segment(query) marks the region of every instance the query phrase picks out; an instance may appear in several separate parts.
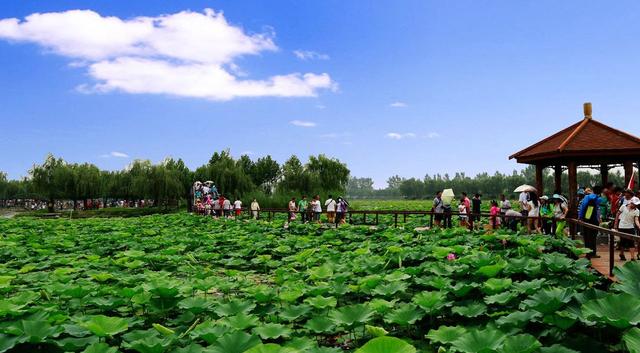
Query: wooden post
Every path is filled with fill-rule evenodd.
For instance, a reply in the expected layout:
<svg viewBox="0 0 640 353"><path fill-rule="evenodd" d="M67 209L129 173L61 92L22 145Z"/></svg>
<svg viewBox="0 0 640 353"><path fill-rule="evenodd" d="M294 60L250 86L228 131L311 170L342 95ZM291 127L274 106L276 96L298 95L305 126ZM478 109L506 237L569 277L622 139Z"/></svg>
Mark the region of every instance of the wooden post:
<svg viewBox="0 0 640 353"><path fill-rule="evenodd" d="M631 161L625 161L623 164L624 168L624 172L625 182L624 188L626 188L628 186L632 176L633 172L633 162Z"/></svg>
<svg viewBox="0 0 640 353"><path fill-rule="evenodd" d="M543 173L544 167L545 166L538 164L536 164L536 169L535 173L536 179L536 188L538 192L538 196L540 196L544 195Z"/></svg>
<svg viewBox="0 0 640 353"><path fill-rule="evenodd" d="M569 198L569 207L568 218L577 218L577 165L575 161L569 161L568 164L568 170L569 188L568 192ZM571 223L570 228L571 235L575 237L576 231L576 227L574 223Z"/></svg>
<svg viewBox="0 0 640 353"><path fill-rule="evenodd" d="M379 223L379 215L380 214L376 213L375 222L377 226Z"/></svg>
<svg viewBox="0 0 640 353"><path fill-rule="evenodd" d="M407 214L405 214L407 213L403 214L403 223L406 223L407 219Z"/></svg>
<svg viewBox="0 0 640 353"><path fill-rule="evenodd" d="M366 224L366 213L363 213L363 224L367 225Z"/></svg>
<svg viewBox="0 0 640 353"><path fill-rule="evenodd" d="M394 223L395 227L397 227L398 219L398 214L396 213L394 213Z"/></svg>
<svg viewBox="0 0 640 353"><path fill-rule="evenodd" d="M609 168L607 164L601 164L600 168L601 176L601 184L603 188L608 182L608 174Z"/></svg>
<svg viewBox="0 0 640 353"><path fill-rule="evenodd" d="M556 192L560 194L562 193L562 166L557 164L554 168L554 183L555 188L554 192Z"/></svg>

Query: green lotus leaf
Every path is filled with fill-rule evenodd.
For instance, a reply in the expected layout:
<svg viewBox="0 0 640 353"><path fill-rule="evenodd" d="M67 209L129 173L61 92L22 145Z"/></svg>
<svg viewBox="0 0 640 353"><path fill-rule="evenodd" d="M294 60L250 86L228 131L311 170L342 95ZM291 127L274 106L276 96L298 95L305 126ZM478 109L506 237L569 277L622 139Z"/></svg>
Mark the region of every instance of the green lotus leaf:
<svg viewBox="0 0 640 353"><path fill-rule="evenodd" d="M487 353L496 352L498 348L502 345L507 336L501 331L492 328L488 328L484 330L473 329L469 330L460 336L459 338L452 342L452 347L463 353Z"/></svg>
<svg viewBox="0 0 640 353"><path fill-rule="evenodd" d="M128 328L128 323L125 319L117 317L111 317L103 315L94 315L89 318L89 320L82 322L80 325L94 334L100 337L113 336L119 333L126 331Z"/></svg>
<svg viewBox="0 0 640 353"><path fill-rule="evenodd" d="M236 299L220 305L214 308L215 313L222 317L227 316L231 316L236 315L242 313L247 314L253 310L256 306L256 304L252 302L248 301L238 300Z"/></svg>
<svg viewBox="0 0 640 353"><path fill-rule="evenodd" d="M540 353L578 353L580 352L565 347L559 344L556 344L549 347L544 347L540 348Z"/></svg>
<svg viewBox="0 0 640 353"><path fill-rule="evenodd" d="M630 353L640 353L640 328L634 327L625 332L622 338L622 340Z"/></svg>
<svg viewBox="0 0 640 353"><path fill-rule="evenodd" d="M640 300L634 296L626 293L620 294L609 294L602 298L589 301L582 305L582 311L585 318L610 325L620 329L625 329L631 326L637 325L640 321Z"/></svg>
<svg viewBox="0 0 640 353"><path fill-rule="evenodd" d="M119 351L117 347L113 347L108 345L108 344L102 342L98 342L93 344L92 344L82 351L82 353L118 353Z"/></svg>
<svg viewBox="0 0 640 353"><path fill-rule="evenodd" d="M554 288L546 289L538 291L522 302L527 307L531 308L544 314L549 314L558 310L573 298L573 294L571 290L566 288Z"/></svg>
<svg viewBox="0 0 640 353"><path fill-rule="evenodd" d="M518 334L520 335L510 336L505 339L504 344L497 352L504 353L530 353L537 352L541 345L539 341L533 336L529 334Z"/></svg>
<svg viewBox="0 0 640 353"><path fill-rule="evenodd" d="M411 275L408 274L400 271L395 271L387 275L383 278L387 281L400 281L405 280L411 278Z"/></svg>
<svg viewBox="0 0 640 353"><path fill-rule="evenodd" d="M422 318L424 314L416 305L412 304L405 303L400 305L395 309L390 312L385 316L384 320L389 323L394 323L403 326L411 325Z"/></svg>
<svg viewBox="0 0 640 353"><path fill-rule="evenodd" d="M481 275L488 278L492 278L497 276L506 266L506 263L502 262L498 262L498 263L490 265L486 265L479 268L476 272L476 274Z"/></svg>
<svg viewBox="0 0 640 353"><path fill-rule="evenodd" d="M242 330L259 325L259 318L255 315L250 314L250 315L244 313L240 313L240 314L228 317L220 322L224 324L237 330Z"/></svg>
<svg viewBox="0 0 640 353"><path fill-rule="evenodd" d="M445 292L435 291L424 291L426 292L421 292L413 297L412 301L416 304L428 314L434 314L439 312L451 303L447 301Z"/></svg>
<svg viewBox="0 0 640 353"><path fill-rule="evenodd" d="M485 297L484 300L486 304L498 304L502 305L506 304L511 301L517 297L517 293L516 293L512 291L508 291L504 292L488 296Z"/></svg>
<svg viewBox="0 0 640 353"><path fill-rule="evenodd" d="M466 329L461 326L440 326L437 330L431 329L426 336L429 340L443 344L447 344L451 343L457 339L465 333L466 333Z"/></svg>
<svg viewBox="0 0 640 353"><path fill-rule="evenodd" d="M637 297L640 296L640 262L636 261L628 261L623 266L614 268L614 274L618 282L613 285L614 289L625 293L633 295Z"/></svg>
<svg viewBox="0 0 640 353"><path fill-rule="evenodd" d="M298 305L296 306L292 305L288 305L283 308L278 314L283 319L290 322L295 320L305 315L311 311L311 307L308 305Z"/></svg>
<svg viewBox="0 0 640 353"><path fill-rule="evenodd" d="M304 327L309 330L316 333L327 333L331 332L335 326L334 322L330 318L323 316L316 316L309 320L305 323Z"/></svg>
<svg viewBox="0 0 640 353"><path fill-rule="evenodd" d="M69 337L61 339L56 340L55 343L57 345L61 348L66 351L78 351L94 343L98 342L99 338L96 336L90 336L84 337L79 338L75 337Z"/></svg>
<svg viewBox="0 0 640 353"><path fill-rule="evenodd" d="M355 353L415 353L416 351L415 347L404 341L398 338L387 336L380 337L374 338L355 351Z"/></svg>
<svg viewBox="0 0 640 353"><path fill-rule="evenodd" d="M383 296L389 296L393 295L397 293L406 291L408 287L408 283L397 281L392 282L384 283L380 284L371 291L374 293Z"/></svg>
<svg viewBox="0 0 640 353"><path fill-rule="evenodd" d="M211 321L206 321L196 326L189 334L191 338L199 338L205 341L209 344L216 342L220 337L229 332L230 329L226 326L218 325Z"/></svg>
<svg viewBox="0 0 640 353"><path fill-rule="evenodd" d="M455 306L451 308L451 311L456 314L466 317L471 317L469 318L477 317L486 313L488 307L484 303L478 302L473 302L463 306Z"/></svg>
<svg viewBox="0 0 640 353"><path fill-rule="evenodd" d="M288 338L291 334L291 329L288 327L280 324L274 323L268 323L254 328L253 332L259 335L263 340L273 339L281 337Z"/></svg>
<svg viewBox="0 0 640 353"><path fill-rule="evenodd" d="M335 309L331 311L330 316L333 321L337 325L351 326L357 324L365 324L370 320L374 313L367 304L354 304L352 305L346 306Z"/></svg>
<svg viewBox="0 0 640 353"><path fill-rule="evenodd" d="M19 326L22 335L25 341L31 343L41 343L45 341L48 337L56 337L63 332L63 328L60 326L53 326L46 321L42 320L21 320Z"/></svg>
<svg viewBox="0 0 640 353"><path fill-rule="evenodd" d="M304 300L308 303L308 304L315 308L321 309L328 308L332 308L336 306L337 302L337 301L335 297L330 297L317 296L313 297L310 297Z"/></svg>
<svg viewBox="0 0 640 353"><path fill-rule="evenodd" d="M188 310L195 314L199 314L203 312L208 311L214 304L213 302L202 297L190 297L182 300L178 303L178 307L185 310Z"/></svg>
<svg viewBox="0 0 640 353"><path fill-rule="evenodd" d="M249 349L261 343L260 340L257 336L250 335L241 331L235 331L237 332L230 333L223 336L215 343L207 348L207 351L213 353L243 353Z"/></svg>
<svg viewBox="0 0 640 353"><path fill-rule="evenodd" d="M546 280L544 279L537 279L529 281L513 282L513 288L518 292L530 295L535 293L545 284Z"/></svg>
<svg viewBox="0 0 640 353"><path fill-rule="evenodd" d="M365 329L368 334L374 337L378 337L385 336L389 333L384 328L375 326L367 325L365 325Z"/></svg>
<svg viewBox="0 0 640 353"><path fill-rule="evenodd" d="M161 338L154 336L146 336L148 337L130 342L125 342L125 347L132 349L140 353L164 353L167 349L171 343L171 339Z"/></svg>
<svg viewBox="0 0 640 353"><path fill-rule="evenodd" d="M309 278L312 280L322 280L327 279L332 277L334 273L332 266L328 264L323 264L325 265L315 267L308 270L307 273L309 274Z"/></svg>
<svg viewBox="0 0 640 353"><path fill-rule="evenodd" d="M556 253L549 254L542 254L542 263L544 264L545 268L551 271L556 272L562 272L567 270L573 265L573 260L562 254Z"/></svg>
<svg viewBox="0 0 640 353"><path fill-rule="evenodd" d="M483 291L487 294L494 294L502 292L509 288L512 284L512 280L509 278L490 278L484 283L483 287Z"/></svg>
<svg viewBox="0 0 640 353"><path fill-rule="evenodd" d="M471 283L459 282L449 288L452 293L457 297L463 297L470 293L471 291L479 286L477 283L473 282Z"/></svg>
<svg viewBox="0 0 640 353"><path fill-rule="evenodd" d="M300 353L300 351L294 348L288 347L283 347L277 344L271 343L266 344L260 344L253 347L245 351L244 353Z"/></svg>

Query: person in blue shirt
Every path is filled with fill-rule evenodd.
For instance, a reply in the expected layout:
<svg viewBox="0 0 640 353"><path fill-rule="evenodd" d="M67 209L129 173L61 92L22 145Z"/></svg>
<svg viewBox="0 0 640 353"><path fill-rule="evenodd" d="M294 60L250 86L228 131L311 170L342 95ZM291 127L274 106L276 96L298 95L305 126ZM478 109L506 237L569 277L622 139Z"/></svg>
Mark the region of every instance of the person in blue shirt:
<svg viewBox="0 0 640 353"><path fill-rule="evenodd" d="M585 189L585 196L579 206L578 218L583 222L599 226L601 217L600 212L600 203L599 196L603 189L599 186L595 186L592 192L589 188ZM585 227L583 227L581 232L583 236L585 247L591 250L591 253L587 254L587 259L596 258L600 258L597 254L597 246L596 242L597 236L597 230Z"/></svg>

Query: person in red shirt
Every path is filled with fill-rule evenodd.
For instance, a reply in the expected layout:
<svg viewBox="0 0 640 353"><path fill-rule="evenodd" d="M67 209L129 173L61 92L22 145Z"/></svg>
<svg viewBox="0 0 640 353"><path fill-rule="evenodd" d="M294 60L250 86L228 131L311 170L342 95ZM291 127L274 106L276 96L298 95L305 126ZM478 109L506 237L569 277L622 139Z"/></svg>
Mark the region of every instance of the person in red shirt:
<svg viewBox="0 0 640 353"><path fill-rule="evenodd" d="M616 186L610 194L611 212L612 215L616 215L619 209L619 204L620 198L624 196L622 196L623 192L622 188Z"/></svg>

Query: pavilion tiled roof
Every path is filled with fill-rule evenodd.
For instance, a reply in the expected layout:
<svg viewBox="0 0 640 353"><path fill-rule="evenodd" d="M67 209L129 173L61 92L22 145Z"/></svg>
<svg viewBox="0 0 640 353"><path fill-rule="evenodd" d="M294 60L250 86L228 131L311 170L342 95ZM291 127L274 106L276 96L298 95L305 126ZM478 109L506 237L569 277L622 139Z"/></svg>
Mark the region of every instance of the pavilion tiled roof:
<svg viewBox="0 0 640 353"><path fill-rule="evenodd" d="M524 149L510 156L509 159L515 158L518 162L525 162L548 159L559 158L569 158L575 156L592 155L590 156L623 154L636 153L640 153L640 138L634 136L622 131L610 127L587 116L583 120L572 125Z"/></svg>

